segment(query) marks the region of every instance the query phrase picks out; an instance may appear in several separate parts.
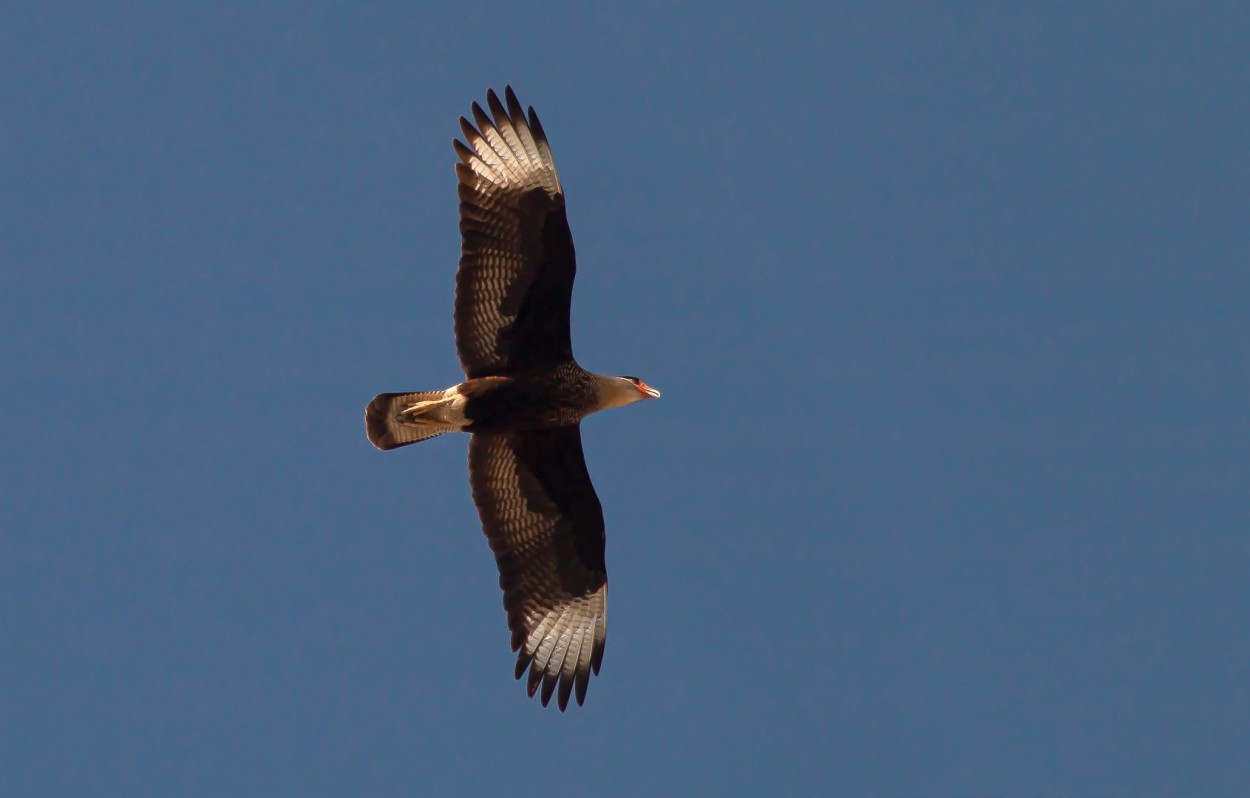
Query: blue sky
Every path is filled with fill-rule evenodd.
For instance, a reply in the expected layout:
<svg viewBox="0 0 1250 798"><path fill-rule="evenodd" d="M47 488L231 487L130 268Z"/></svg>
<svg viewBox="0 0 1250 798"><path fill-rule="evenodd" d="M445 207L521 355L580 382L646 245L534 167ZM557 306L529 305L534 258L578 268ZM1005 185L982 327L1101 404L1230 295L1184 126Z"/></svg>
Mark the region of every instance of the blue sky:
<svg viewBox="0 0 1250 798"><path fill-rule="evenodd" d="M17 796L438 795L530 790L605 795L1235 795L1250 791L1250 579L1250 55L1250 14L1235 3L1182 9L1144 2L1015 9L1001 4L853 4L803 13L759 5L637 3L616 12L580 4L528 6L487 2L414 12L407 4L33 4L0 12L0 358L0 459L0 793ZM470 102L509 82L542 115L560 168L581 266L574 301L574 350L588 369L643 376L664 398L584 422L587 459L606 512L612 595L606 659L582 709L542 710L515 681L496 573L468 494L463 437L380 454L364 440L362 407L377 391L440 388L459 379L449 316L459 242L451 139Z"/></svg>

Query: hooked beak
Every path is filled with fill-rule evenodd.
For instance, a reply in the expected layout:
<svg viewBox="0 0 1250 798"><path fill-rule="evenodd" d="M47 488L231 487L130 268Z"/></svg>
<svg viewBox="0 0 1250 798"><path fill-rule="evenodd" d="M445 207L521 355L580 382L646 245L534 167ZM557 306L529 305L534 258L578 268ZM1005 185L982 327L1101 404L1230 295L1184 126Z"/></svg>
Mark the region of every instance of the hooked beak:
<svg viewBox="0 0 1250 798"><path fill-rule="evenodd" d="M645 397L652 398L658 398L661 396L661 392L657 389L653 388L639 380L638 389L643 393Z"/></svg>

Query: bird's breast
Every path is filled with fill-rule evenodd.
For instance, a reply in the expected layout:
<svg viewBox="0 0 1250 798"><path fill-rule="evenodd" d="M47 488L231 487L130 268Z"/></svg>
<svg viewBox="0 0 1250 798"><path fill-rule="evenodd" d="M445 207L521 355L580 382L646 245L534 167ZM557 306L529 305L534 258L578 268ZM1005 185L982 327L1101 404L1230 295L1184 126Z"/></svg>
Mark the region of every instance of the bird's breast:
<svg viewBox="0 0 1250 798"><path fill-rule="evenodd" d="M563 426L576 423L591 411L592 398L577 382L564 379L557 373L520 377L486 377L468 381L461 386L461 392L466 398L464 413L470 424L469 431L503 432Z"/></svg>

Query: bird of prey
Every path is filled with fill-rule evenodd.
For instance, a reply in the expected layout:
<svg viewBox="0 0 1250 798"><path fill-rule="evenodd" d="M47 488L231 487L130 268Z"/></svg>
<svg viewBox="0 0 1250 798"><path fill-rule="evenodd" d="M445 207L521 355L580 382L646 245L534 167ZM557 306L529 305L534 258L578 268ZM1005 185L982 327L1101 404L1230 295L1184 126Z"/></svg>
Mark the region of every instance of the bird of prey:
<svg viewBox="0 0 1250 798"><path fill-rule="evenodd" d="M576 265L563 192L545 133L532 107L525 113L510 86L502 103L493 90L487 92L488 114L474 101L471 122L459 118L464 141L455 140L462 249L456 280L454 319L456 346L466 380L445 390L378 394L366 408L366 432L371 443L385 451L455 431L470 432L468 466L472 496L498 568L519 681L528 668L527 693L547 706L554 693L563 712L571 694L583 704L591 673L598 674L604 650L607 604L604 517L584 460L579 423L588 414L661 395L635 376L603 376L583 370L574 359L570 339L570 308Z"/></svg>

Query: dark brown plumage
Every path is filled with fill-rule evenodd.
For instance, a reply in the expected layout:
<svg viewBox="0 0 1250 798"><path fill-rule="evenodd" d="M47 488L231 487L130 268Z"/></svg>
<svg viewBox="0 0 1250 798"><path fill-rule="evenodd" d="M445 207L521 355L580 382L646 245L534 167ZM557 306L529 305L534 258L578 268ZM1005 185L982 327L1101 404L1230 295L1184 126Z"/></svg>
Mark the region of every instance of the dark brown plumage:
<svg viewBox="0 0 1250 798"><path fill-rule="evenodd" d="M590 413L660 395L635 377L612 377L587 373L572 357L569 317L576 262L560 183L545 134L532 107L526 115L509 86L505 106L492 90L486 95L489 114L474 102L471 122L460 118L465 143L454 140L463 250L456 279L455 340L466 381L444 391L379 394L366 408L367 438L380 449L392 449L453 431L470 431L469 467L472 496L497 563L519 679L528 670L528 695L540 691L544 707L555 694L559 708L565 710L570 694L583 703L591 674L599 671L605 640L607 585L603 513L584 461L578 422Z"/></svg>

